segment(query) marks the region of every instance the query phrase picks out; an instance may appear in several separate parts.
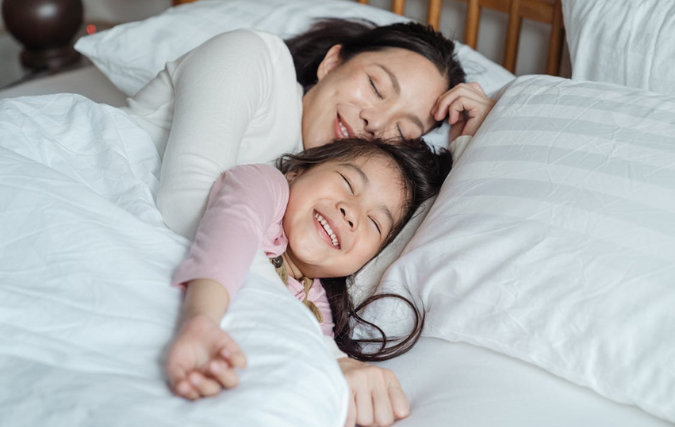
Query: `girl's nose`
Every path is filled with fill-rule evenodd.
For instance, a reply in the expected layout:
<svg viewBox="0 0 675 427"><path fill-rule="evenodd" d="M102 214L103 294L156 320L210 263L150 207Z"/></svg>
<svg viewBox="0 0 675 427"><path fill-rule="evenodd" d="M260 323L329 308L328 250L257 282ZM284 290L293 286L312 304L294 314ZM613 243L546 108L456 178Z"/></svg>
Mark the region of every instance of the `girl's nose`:
<svg viewBox="0 0 675 427"><path fill-rule="evenodd" d="M352 209L345 205L341 205L339 209L342 216L345 221L348 225L350 230L353 231L357 229L358 223Z"/></svg>

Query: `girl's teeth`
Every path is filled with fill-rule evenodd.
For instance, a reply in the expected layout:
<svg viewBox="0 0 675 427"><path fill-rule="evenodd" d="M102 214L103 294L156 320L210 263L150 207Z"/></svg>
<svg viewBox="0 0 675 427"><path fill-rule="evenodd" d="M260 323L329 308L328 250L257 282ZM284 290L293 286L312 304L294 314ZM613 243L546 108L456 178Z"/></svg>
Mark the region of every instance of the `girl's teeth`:
<svg viewBox="0 0 675 427"><path fill-rule="evenodd" d="M327 223L327 222L320 214L316 213L315 212L315 217L322 225L324 229L327 233L331 239L332 244L337 247L339 246L339 243L337 238L335 234Z"/></svg>

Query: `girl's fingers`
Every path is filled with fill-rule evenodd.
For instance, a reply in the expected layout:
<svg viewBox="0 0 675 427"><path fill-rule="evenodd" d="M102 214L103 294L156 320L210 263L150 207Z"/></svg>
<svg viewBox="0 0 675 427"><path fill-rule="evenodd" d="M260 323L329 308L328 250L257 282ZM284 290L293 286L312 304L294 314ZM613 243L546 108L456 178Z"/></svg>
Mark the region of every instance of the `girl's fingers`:
<svg viewBox="0 0 675 427"><path fill-rule="evenodd" d="M232 367L242 369L246 367L247 363L246 357L237 344L233 340L227 343L220 353L220 357L226 360Z"/></svg>
<svg viewBox="0 0 675 427"><path fill-rule="evenodd" d="M181 380L177 382L175 389L175 393L179 396L191 400L195 400L199 398L199 394L193 387L187 379Z"/></svg>
<svg viewBox="0 0 675 427"><path fill-rule="evenodd" d="M190 383L200 396L198 397L206 397L213 396L219 393L223 389L219 382L211 378L207 377L200 373L195 371L189 374L188 378Z"/></svg>
<svg viewBox="0 0 675 427"><path fill-rule="evenodd" d="M239 382L238 376L236 371L229 366L225 361L215 360L210 363L209 368L209 374L213 379L219 383L221 387L229 389L237 386Z"/></svg>

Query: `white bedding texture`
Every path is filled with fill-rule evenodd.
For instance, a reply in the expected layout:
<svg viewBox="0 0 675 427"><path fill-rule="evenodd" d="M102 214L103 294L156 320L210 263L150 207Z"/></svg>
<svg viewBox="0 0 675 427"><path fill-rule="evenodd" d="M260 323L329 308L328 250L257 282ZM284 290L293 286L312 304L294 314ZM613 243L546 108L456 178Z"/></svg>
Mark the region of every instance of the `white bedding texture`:
<svg viewBox="0 0 675 427"><path fill-rule="evenodd" d="M346 417L348 389L337 364L325 346L320 329L309 311L277 282L271 264L264 258L233 303L222 325L234 336L248 356L248 367L241 372L241 385L235 390L193 404L171 395L165 380L162 359L178 317L182 291L169 285L172 272L185 255L188 242L165 227L153 200L159 161L153 142L120 111L76 95L65 94L0 101L0 277L0 424L4 426L182 426L191 425L278 426L342 426Z"/></svg>

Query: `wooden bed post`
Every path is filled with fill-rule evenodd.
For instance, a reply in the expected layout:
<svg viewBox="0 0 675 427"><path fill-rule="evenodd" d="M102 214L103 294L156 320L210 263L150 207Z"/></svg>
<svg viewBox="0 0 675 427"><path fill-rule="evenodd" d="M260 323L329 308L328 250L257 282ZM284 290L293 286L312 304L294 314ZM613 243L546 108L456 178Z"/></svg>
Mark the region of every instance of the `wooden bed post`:
<svg viewBox="0 0 675 427"><path fill-rule="evenodd" d="M481 13L481 9L479 0L469 0L468 4L466 20L465 38L464 42L470 47L475 50L477 50L477 42L479 27Z"/></svg>
<svg viewBox="0 0 675 427"><path fill-rule="evenodd" d="M549 49L546 68L546 74L553 75L560 75L560 70L562 53L565 36L563 21L561 0L555 0L554 8L553 12L549 45Z"/></svg>
<svg viewBox="0 0 675 427"><path fill-rule="evenodd" d="M440 26L441 15L442 7L442 0L428 0L428 17L427 21L435 30L439 30Z"/></svg>

